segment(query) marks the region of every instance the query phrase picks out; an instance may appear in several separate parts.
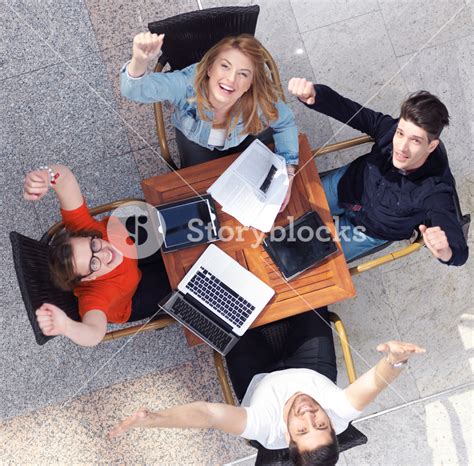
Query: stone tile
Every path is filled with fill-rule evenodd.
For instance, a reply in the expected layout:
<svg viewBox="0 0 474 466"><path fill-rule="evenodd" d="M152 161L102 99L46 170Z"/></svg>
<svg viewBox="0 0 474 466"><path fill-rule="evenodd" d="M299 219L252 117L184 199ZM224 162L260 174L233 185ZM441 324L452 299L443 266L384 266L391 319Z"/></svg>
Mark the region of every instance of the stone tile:
<svg viewBox="0 0 474 466"><path fill-rule="evenodd" d="M161 156L159 146L151 146L151 147L138 150L132 153L136 163L142 180L164 173L171 171L171 169ZM175 162L179 165L178 157L175 157ZM169 141L174 143L174 140Z"/></svg>
<svg viewBox="0 0 474 466"><path fill-rule="evenodd" d="M351 449L342 454L346 460L348 464L365 465L377 465L381 464L393 466L398 465L413 466L433 464L433 459L427 446L427 436L425 430L425 421L422 407L416 405L355 424L356 427L368 437L368 443Z"/></svg>
<svg viewBox="0 0 474 466"><path fill-rule="evenodd" d="M118 109L124 124L132 150L137 150L148 147L158 145L158 139L153 106L152 104L144 104L133 102L122 96L120 90L120 71L123 65L130 59L131 53L130 43L125 45L116 47L102 51L102 55L109 79L112 84ZM172 109L171 105L164 103L163 109L167 138L174 139L174 131L171 121L171 117ZM153 66L150 66L149 72L153 71Z"/></svg>
<svg viewBox="0 0 474 466"><path fill-rule="evenodd" d="M128 2L124 0L85 0L99 47L103 49L126 43L131 43L135 35L141 32L149 31L147 26L149 22L158 21L188 11L193 11L198 9L198 3L194 0L169 1L163 0L149 0L138 2L136 1Z"/></svg>
<svg viewBox="0 0 474 466"><path fill-rule="evenodd" d="M93 348L78 348L77 360L82 370L81 385L87 382L86 392L143 376L143 375L183 364L187 361L194 360L194 354L187 344L181 329L178 325L172 325L164 329L157 331L150 331L131 338L124 338L114 341L101 344ZM78 382L73 385L78 388Z"/></svg>
<svg viewBox="0 0 474 466"><path fill-rule="evenodd" d="M122 97L120 90L120 71L122 67L131 57L131 47L129 43L124 45L115 47L104 50L101 53L108 77L109 81L112 85L119 112L126 123L126 129L132 150L134 150L144 147L148 144L157 144L156 129L154 121L153 106L148 104L139 104ZM151 65L149 71L153 71Z"/></svg>
<svg viewBox="0 0 474 466"><path fill-rule="evenodd" d="M358 294L356 298L332 305L329 309L338 314L344 324L352 350L356 373L360 376L379 361L382 355L375 350L378 344L386 341L400 339L400 334L391 307L387 290L377 270L372 270L354 278L354 283ZM367 408L364 414L368 414L392 407L411 400L420 398L412 372L409 370L400 377ZM348 381L339 341L334 333L339 368L338 386L343 387L348 386Z"/></svg>
<svg viewBox="0 0 474 466"><path fill-rule="evenodd" d="M0 425L0 430L5 441L0 456L1 463L22 464L29 464L32 460L37 464L66 463L70 464L75 463L79 460L85 463L99 463L102 459L102 453L107 447L107 443L100 429L99 417L95 406L80 400L74 400L66 405L62 405L46 408L31 414L4 421Z"/></svg>
<svg viewBox="0 0 474 466"><path fill-rule="evenodd" d="M382 415L378 417L356 423L356 427L366 434L368 438L368 444L351 449L343 454L349 464L379 464L416 466L422 464L440 465L453 464L463 465L472 463L474 456L472 441L472 413L473 393L472 389L458 391L433 400L430 400Z"/></svg>
<svg viewBox="0 0 474 466"><path fill-rule="evenodd" d="M72 0L66 0L61 2L25 0L14 0L0 4L0 42L8 45L8 50L4 48L0 62L0 80L32 71L43 67L89 54L98 50L88 13L83 3Z"/></svg>
<svg viewBox="0 0 474 466"><path fill-rule="evenodd" d="M256 36L273 56L279 70L282 86L288 101L297 100L287 92L287 87L289 79L293 77L307 77L307 79L313 79L313 74L310 62L302 40L294 14L289 0L279 1L278 8L275 8L275 3L270 0L255 1L260 7L260 12L256 30Z"/></svg>
<svg viewBox="0 0 474 466"><path fill-rule="evenodd" d="M406 88L403 80L398 74L398 64L391 45L380 12L374 12L301 34L311 62L317 82L329 85L341 94L375 110L390 114L398 114L399 103L406 94ZM335 138L338 142L361 134L357 131L353 130L331 119Z"/></svg>
<svg viewBox="0 0 474 466"><path fill-rule="evenodd" d="M410 366L420 394L425 396L472 380L472 369L469 355L471 350L467 342L472 338L472 278L473 268L472 261L468 261L463 267L448 267L437 262L428 251L424 251L424 260L413 263L406 262L403 270L387 270L381 278L387 293L387 298L402 340L416 343L426 348L427 352L421 357L414 359Z"/></svg>
<svg viewBox="0 0 474 466"><path fill-rule="evenodd" d="M289 105L294 114L299 132L307 135L310 145L312 149L322 146L327 143L331 143L333 136L333 132L328 117L319 113L309 109L297 100L296 101L290 102Z"/></svg>
<svg viewBox="0 0 474 466"><path fill-rule="evenodd" d="M473 175L471 155L472 151L472 121L473 117L472 106L472 80L470 76L472 69L472 38L467 38L426 49L417 54L410 54L399 59L402 68L402 72L410 92L425 89L438 96L448 108L450 115L450 125L442 132L442 138L447 148L451 168L455 177L461 184L463 177ZM471 133L471 138L467 137Z"/></svg>
<svg viewBox="0 0 474 466"><path fill-rule="evenodd" d="M242 439L211 430L150 429L130 431L123 436L112 441L109 455L105 457L107 461L113 460L113 455L120 451L127 463L138 463L209 464L221 464L247 455L252 452ZM165 371L123 384L105 389L95 393L91 402L100 409L103 432L109 431L118 422L142 406L155 410L164 409L176 405L209 398L208 393L209 385L202 386L200 382L204 379L199 372L202 366L194 366L187 364L169 371Z"/></svg>
<svg viewBox="0 0 474 466"><path fill-rule="evenodd" d="M2 265L2 269L0 275L1 290L0 303L4 304L3 308L8 309L5 304L11 305L14 301L21 302L14 266L10 239L8 234L12 231L16 231L30 237L37 239L41 236L41 230L39 222L39 218L36 212L34 204L23 200L22 190L24 175L23 169L18 162L7 159L2 163L4 164L0 181L2 188L2 197L0 210L2 221L2 227L0 230L0 256Z"/></svg>
<svg viewBox="0 0 474 466"><path fill-rule="evenodd" d="M195 358L193 353L187 346L181 330L177 325L158 331L148 332L130 339L124 338L111 342L103 343L93 348L79 347L66 338L58 337L41 346L37 346L25 312L21 310L5 321L0 322L2 330L15 337L2 340L0 358L3 383L0 392L3 402L0 414L0 419L6 418L33 411L48 405L62 403L103 387L140 377L167 368L180 365Z"/></svg>
<svg viewBox="0 0 474 466"><path fill-rule="evenodd" d="M3 122L2 129L4 156L24 163L26 169L53 161L70 165L74 163L99 162L131 150L125 132L116 110L114 97L106 77L105 70L97 54L81 57L68 64L53 66L13 79L6 80L0 91L0 98L4 104L0 110L0 117Z"/></svg>
<svg viewBox="0 0 474 466"><path fill-rule="evenodd" d="M433 1L423 0L415 2L406 1L396 2L389 0L380 0L379 3L390 39L396 55L400 56L415 52L425 47L439 44L468 35L473 33L473 22L466 4L463 0L437 0Z"/></svg>
<svg viewBox="0 0 474 466"><path fill-rule="evenodd" d="M378 4L376 0L372 0L361 2L357 0L335 0L330 1L326 0L315 2L311 0L290 0L300 31L305 32L325 26L379 10Z"/></svg>
<svg viewBox="0 0 474 466"><path fill-rule="evenodd" d="M473 433L473 418L474 396L472 385L471 388L460 390L423 403L426 422L426 429L428 440L428 444L431 449L433 464L471 464L474 460L474 445L472 441Z"/></svg>

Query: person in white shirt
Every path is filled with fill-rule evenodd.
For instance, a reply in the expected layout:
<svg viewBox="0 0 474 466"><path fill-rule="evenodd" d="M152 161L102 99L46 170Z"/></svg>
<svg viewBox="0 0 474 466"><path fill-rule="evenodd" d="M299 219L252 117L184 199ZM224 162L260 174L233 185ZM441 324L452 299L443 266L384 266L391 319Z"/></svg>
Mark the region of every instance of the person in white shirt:
<svg viewBox="0 0 474 466"><path fill-rule="evenodd" d="M391 341L378 345L377 350L385 354L378 363L346 388L342 389L335 385L335 372L330 369L329 359L333 360L335 366L334 346L326 308L286 319L289 328L280 355L272 360L263 328L252 329L246 333L227 357L228 368L238 399L242 394L242 383L252 370L263 362L270 370L254 373L239 407L220 403L196 402L154 412L142 409L123 421L110 432L109 436L113 438L134 427L151 428L212 428L258 441L264 448L277 449L289 447L291 460L296 464L336 464L339 454L337 435L346 429L350 421L358 417L366 406L397 377L410 357L426 350L410 343ZM246 354L245 370L236 369L235 362L243 363ZM310 367L321 367L333 380ZM287 363L297 363L298 368L286 368ZM259 350L255 352L255 343L261 344Z"/></svg>

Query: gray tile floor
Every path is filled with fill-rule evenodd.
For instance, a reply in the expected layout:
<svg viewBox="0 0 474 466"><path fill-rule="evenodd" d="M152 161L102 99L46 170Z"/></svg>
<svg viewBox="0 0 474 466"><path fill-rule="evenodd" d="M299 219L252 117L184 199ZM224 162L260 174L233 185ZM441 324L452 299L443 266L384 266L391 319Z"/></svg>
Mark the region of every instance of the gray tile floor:
<svg viewBox="0 0 474 466"><path fill-rule="evenodd" d="M451 125L443 134L464 211L473 213L473 152L472 77L473 2L458 0L339 0L185 1L63 0L56 2L37 0L1 0L0 5L0 150L2 157L1 189L2 195L0 329L1 419L11 418L65 401L70 397L198 360L195 350L187 349L178 327L139 337L113 357L123 344L117 342L85 350L59 338L42 347L36 346L18 293L7 232L15 230L36 238L58 217L56 203L51 195L41 204L29 205L21 199L21 184L25 171L47 162L68 163L77 174L89 204L95 205L119 198L140 195L139 179L165 170L158 157L151 108L127 102L118 95L118 69L128 55L133 37L147 22L201 7L259 3L261 11L256 34L274 55L285 83L294 74L330 85L347 96L377 110L396 115L400 101L410 92L424 87L440 96L451 112ZM376 360L375 344L392 337L423 344L428 350L365 414L371 414L472 382L474 337L472 307L472 259L462 268L443 267L424 251L355 279L358 297L332 307L345 320L359 373ZM472 384L453 392L359 422L359 428L369 436L369 444L346 453L340 464L465 464L474 462L472 416L473 409ZM357 133L290 100L301 130L309 135L312 147L353 136ZM349 161L358 151L348 151L317 161L320 171ZM111 358L106 371L94 373ZM340 385L346 384L341 369Z"/></svg>

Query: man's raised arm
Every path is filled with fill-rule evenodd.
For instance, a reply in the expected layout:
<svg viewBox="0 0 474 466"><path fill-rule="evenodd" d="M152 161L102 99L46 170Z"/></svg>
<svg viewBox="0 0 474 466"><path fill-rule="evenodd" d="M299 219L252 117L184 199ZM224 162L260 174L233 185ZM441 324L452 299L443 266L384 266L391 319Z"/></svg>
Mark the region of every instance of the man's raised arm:
<svg viewBox="0 0 474 466"><path fill-rule="evenodd" d="M412 355L425 352L425 350L413 344L394 341L389 342L378 345L377 350L386 354L375 366L361 376L344 390L347 398L353 407L361 411L371 402L394 380L399 376L405 364Z"/></svg>
<svg viewBox="0 0 474 466"><path fill-rule="evenodd" d="M246 428L247 416L245 408L232 406L220 403L195 402L188 404L174 407L155 412L148 411L144 409L141 409L131 416L127 418L114 428L109 434L110 438L117 437L132 428L199 428L206 429L211 428L220 430L227 433L238 435L242 434Z"/></svg>

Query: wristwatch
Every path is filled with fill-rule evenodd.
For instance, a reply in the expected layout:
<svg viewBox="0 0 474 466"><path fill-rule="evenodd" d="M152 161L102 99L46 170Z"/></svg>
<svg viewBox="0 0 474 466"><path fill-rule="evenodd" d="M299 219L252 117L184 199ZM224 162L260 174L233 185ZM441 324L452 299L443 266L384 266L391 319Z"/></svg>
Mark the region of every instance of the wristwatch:
<svg viewBox="0 0 474 466"><path fill-rule="evenodd" d="M407 365L409 359L395 363L390 362L390 361L387 356L386 360L387 362L387 363L391 365L394 368L401 368Z"/></svg>

